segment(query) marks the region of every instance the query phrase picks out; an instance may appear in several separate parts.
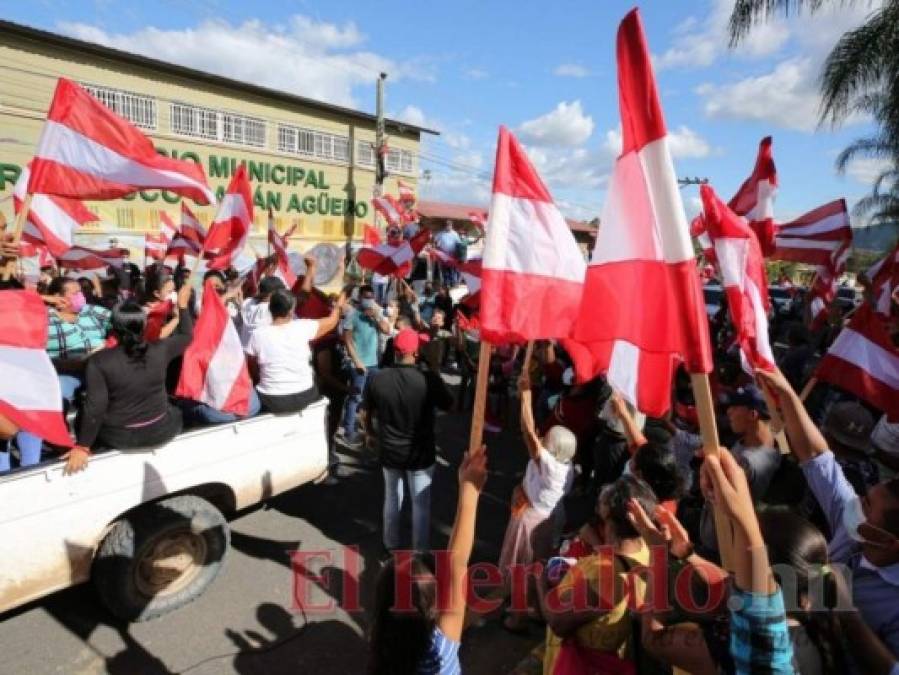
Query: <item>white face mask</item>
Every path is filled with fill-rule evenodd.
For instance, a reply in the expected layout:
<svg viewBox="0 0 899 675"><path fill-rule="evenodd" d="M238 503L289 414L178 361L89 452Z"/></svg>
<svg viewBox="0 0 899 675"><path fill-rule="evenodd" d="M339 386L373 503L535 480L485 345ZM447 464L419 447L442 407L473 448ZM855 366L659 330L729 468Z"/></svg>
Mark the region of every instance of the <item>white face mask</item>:
<svg viewBox="0 0 899 675"><path fill-rule="evenodd" d="M171 301L173 304L177 302L178 296L177 291L173 291L167 296L167 300Z"/></svg>
<svg viewBox="0 0 899 675"><path fill-rule="evenodd" d="M847 533L854 541L862 543L866 541L859 533L859 528L862 523L866 522L866 518L862 507L862 503L860 497L856 496L844 506L842 517L842 523Z"/></svg>

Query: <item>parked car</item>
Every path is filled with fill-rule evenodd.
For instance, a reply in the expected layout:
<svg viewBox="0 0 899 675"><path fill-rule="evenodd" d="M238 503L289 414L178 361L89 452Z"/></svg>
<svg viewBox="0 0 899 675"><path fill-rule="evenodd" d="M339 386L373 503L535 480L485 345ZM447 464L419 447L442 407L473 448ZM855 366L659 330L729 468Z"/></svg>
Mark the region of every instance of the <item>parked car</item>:
<svg viewBox="0 0 899 675"><path fill-rule="evenodd" d="M793 305L793 297L788 289L778 286L769 286L768 290L769 296L773 310L778 314L789 314Z"/></svg>
<svg viewBox="0 0 899 675"><path fill-rule="evenodd" d="M844 312L852 309L858 306L862 301L862 296L855 288L842 286L837 289L836 301Z"/></svg>
<svg viewBox="0 0 899 675"><path fill-rule="evenodd" d="M97 453L84 472L65 477L61 460L16 470L0 478L0 613L88 579L93 582L103 603L118 617L127 621L141 621L161 616L183 606L200 596L217 576L229 548L230 532L226 516L292 488L325 477L327 468L326 405L324 399L298 414L280 416L264 415L244 421L189 431L157 448Z"/></svg>
<svg viewBox="0 0 899 675"><path fill-rule="evenodd" d="M707 314L710 319L714 317L720 310L723 303L724 295L724 289L718 284L708 284L703 287L703 291Z"/></svg>

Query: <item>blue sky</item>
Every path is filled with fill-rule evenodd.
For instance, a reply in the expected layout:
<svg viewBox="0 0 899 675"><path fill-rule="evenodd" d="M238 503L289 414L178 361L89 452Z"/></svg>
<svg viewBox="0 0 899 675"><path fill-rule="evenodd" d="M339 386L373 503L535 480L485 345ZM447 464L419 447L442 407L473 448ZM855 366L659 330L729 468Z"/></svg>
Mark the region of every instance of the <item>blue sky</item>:
<svg viewBox="0 0 899 675"><path fill-rule="evenodd" d="M421 183L422 197L487 205L497 126L504 123L518 133L564 212L574 217L591 217L601 212L606 180L618 147L618 116L614 48L616 25L633 4L616 0L545 3L458 0L441 2L260 1L208 0L148 2L38 0L27 3L1 2L4 18L372 112L376 72L388 71L387 108L391 115L441 130L440 138L426 140L421 168L430 170L430 179ZM641 5L679 175L708 177L722 196L729 197L752 168L759 138L772 133L780 183L775 215L784 221L833 198L846 196L850 204L865 193L881 165L871 160L854 163L844 177L834 171L834 157L849 141L872 130L866 119L855 119L836 130L817 127L817 79L823 59L842 31L859 24L878 1L811 18L779 19L755 29L740 49L728 49L725 27L732 0L694 0L688 3L657 0ZM688 214L697 209L696 190L683 191Z"/></svg>

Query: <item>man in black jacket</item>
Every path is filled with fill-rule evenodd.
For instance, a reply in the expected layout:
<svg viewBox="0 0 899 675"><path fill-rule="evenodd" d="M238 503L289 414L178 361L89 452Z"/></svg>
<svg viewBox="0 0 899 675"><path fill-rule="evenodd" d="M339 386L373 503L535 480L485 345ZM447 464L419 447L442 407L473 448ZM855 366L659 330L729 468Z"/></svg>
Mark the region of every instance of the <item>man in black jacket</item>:
<svg viewBox="0 0 899 675"><path fill-rule="evenodd" d="M383 511L383 542L386 550L392 551L401 547L400 515L403 498L403 478L408 481L412 502L412 547L418 551L428 551L430 531L430 489L435 463L435 408L446 410L452 406L452 396L440 376L438 363L430 362L424 371L416 365L419 348L424 338L409 327L400 331L394 338L396 364L374 375L366 388L364 421L366 432L376 438L385 481L385 499Z"/></svg>

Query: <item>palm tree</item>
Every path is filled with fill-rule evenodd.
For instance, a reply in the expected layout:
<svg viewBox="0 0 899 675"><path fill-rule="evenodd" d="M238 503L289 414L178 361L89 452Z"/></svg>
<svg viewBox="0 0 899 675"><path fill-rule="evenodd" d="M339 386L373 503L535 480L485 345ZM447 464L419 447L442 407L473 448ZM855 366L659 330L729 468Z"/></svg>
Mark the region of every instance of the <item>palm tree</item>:
<svg viewBox="0 0 899 675"><path fill-rule="evenodd" d="M899 0L886 0L881 7L870 14L862 25L843 34L826 59L820 77L821 104L820 123L839 124L855 113L871 114L878 126L878 132L873 136L856 140L840 154L837 160L837 169L844 172L850 160L860 157L886 158L893 165L880 176L871 194L856 205L856 213L861 208L882 220L899 218L899 196L894 187L898 175L895 167L899 166L899 28ZM778 13L788 15L806 10L812 14L826 7L871 3L863 0L736 0L729 24L731 46L736 46L756 24ZM884 193L884 186L891 188Z"/></svg>

